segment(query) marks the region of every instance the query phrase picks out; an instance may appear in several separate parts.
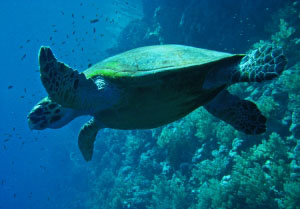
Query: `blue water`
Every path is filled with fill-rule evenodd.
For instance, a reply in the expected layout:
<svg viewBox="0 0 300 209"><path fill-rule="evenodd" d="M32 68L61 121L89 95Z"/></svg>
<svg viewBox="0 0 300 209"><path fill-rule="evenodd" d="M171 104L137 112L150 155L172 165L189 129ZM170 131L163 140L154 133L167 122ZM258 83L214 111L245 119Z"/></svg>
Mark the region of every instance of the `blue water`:
<svg viewBox="0 0 300 209"><path fill-rule="evenodd" d="M29 131L26 117L33 105L46 95L39 78L37 55L40 45L49 45L59 55L66 55L63 59L66 63L79 70L85 69L87 65L105 57L105 49L114 45L116 41L117 34L125 23L130 20L130 16L120 19L115 13L113 2L104 1L81 1L70 1L24 0L26 1L0 1L1 10L0 17L1 26L0 41L1 55L0 86L1 97L0 108L1 113L0 130L0 208L6 209L41 208L80 208L80 203L84 199L87 188L87 170L93 167L94 162L89 164L84 164L77 147L77 135L83 119L78 119L71 124L59 130ZM119 20L114 26L106 18ZM98 18L99 22L91 24L90 20ZM80 169L74 165L74 157L77 162ZM79 47L76 38L82 40ZM96 34L92 31L96 27Z"/></svg>

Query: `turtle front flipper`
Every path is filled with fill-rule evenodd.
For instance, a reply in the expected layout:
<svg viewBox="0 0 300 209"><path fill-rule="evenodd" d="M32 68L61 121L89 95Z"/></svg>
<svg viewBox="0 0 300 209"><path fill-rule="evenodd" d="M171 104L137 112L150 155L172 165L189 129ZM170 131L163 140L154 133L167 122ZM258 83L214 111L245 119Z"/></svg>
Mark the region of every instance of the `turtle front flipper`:
<svg viewBox="0 0 300 209"><path fill-rule="evenodd" d="M56 102L64 107L71 108L79 110L84 110L88 109L87 104L92 104L92 99L90 95L92 95L93 90L97 91L97 87L95 83L90 79L86 79L85 75L75 70L63 63L57 61L50 48L44 46L40 48L39 55L40 74L42 82L48 94L50 99Z"/></svg>
<svg viewBox="0 0 300 209"><path fill-rule="evenodd" d="M94 142L95 142L98 131L102 128L104 128L101 123L96 120L96 119L93 118L87 122L81 129L78 138L78 145L81 152L83 156L86 161L90 161L92 158L94 147Z"/></svg>
<svg viewBox="0 0 300 209"><path fill-rule="evenodd" d="M253 50L242 59L238 67L232 72L231 81L232 83L241 82L259 82L272 79L280 75L285 68L287 61L286 57L285 57L281 48L275 46L270 43L266 43L261 47L257 49Z"/></svg>
<svg viewBox="0 0 300 209"><path fill-rule="evenodd" d="M263 133L266 131L266 119L261 113L257 107L253 102L246 100L242 100L237 96L230 94L226 89L218 95L214 99L204 106L206 110L216 117L224 121L232 126L238 130L250 135L255 135Z"/></svg>

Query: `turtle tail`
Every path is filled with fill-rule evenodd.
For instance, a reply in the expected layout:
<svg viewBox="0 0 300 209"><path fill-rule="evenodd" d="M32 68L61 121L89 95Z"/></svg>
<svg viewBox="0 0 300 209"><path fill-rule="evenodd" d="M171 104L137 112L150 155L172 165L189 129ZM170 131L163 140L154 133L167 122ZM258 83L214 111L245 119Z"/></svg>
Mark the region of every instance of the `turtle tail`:
<svg viewBox="0 0 300 209"><path fill-rule="evenodd" d="M280 47L275 46L270 43L267 43L257 49L253 50L242 59L239 65L236 69L232 74L231 79L232 83L241 82L259 82L272 79L280 75L285 68L287 61L286 57L284 56L283 51Z"/></svg>
<svg viewBox="0 0 300 209"><path fill-rule="evenodd" d="M71 108L79 110L84 110L88 109L87 104L92 104L92 98L85 92L91 92L90 90L92 89L97 91L97 87L91 79L87 79L84 74L72 69L72 68L62 62L58 62L54 55L49 47L41 46L39 53L39 58L40 72L41 80L48 94L50 99L55 102L66 108Z"/></svg>

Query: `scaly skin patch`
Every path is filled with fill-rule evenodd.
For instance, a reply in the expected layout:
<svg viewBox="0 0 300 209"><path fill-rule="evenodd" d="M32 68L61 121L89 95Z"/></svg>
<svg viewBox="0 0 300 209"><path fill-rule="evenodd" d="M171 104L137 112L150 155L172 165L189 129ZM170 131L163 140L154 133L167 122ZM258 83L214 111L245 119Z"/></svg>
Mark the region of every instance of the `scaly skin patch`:
<svg viewBox="0 0 300 209"><path fill-rule="evenodd" d="M79 110L85 110L89 109L92 103L93 98L89 97L92 90L97 91L97 87L93 81L86 79L85 75L75 70L63 63L57 61L52 52L50 48L46 47L41 47L39 54L39 59L41 78L43 84L51 100L61 105L66 108L71 108Z"/></svg>
<svg viewBox="0 0 300 209"><path fill-rule="evenodd" d="M263 133L266 131L266 118L261 113L257 107L253 102L247 100L243 100L236 96L230 94L227 90L223 90L219 95L217 95L214 99L204 106L211 114L231 125L236 129L250 135L255 135Z"/></svg>
<svg viewBox="0 0 300 209"><path fill-rule="evenodd" d="M287 62L286 58L283 53L282 48L276 47L269 43L266 43L265 45L251 52L242 59L238 69L232 72L232 78L231 76L232 83L241 82L259 82L272 79L280 75L285 68Z"/></svg>

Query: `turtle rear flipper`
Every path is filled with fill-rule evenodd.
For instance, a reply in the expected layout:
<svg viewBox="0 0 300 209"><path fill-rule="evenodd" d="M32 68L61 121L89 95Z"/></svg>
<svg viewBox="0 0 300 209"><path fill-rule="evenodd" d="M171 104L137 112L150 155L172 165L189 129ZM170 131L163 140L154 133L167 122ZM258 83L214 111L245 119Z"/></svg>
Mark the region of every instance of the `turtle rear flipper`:
<svg viewBox="0 0 300 209"><path fill-rule="evenodd" d="M64 107L71 108L79 110L84 110L88 109L87 104L92 104L91 90L97 91L97 87L92 80L86 78L84 74L72 69L72 68L63 63L57 61L49 47L41 47L39 53L39 60L41 79L44 86L48 94L50 99L56 102ZM85 92L89 92L88 94Z"/></svg>
<svg viewBox="0 0 300 209"><path fill-rule="evenodd" d="M94 146L94 142L95 142L98 131L104 127L98 121L93 118L87 122L81 129L78 138L78 145L81 152L83 156L86 161L90 161L92 158Z"/></svg>
<svg viewBox="0 0 300 209"><path fill-rule="evenodd" d="M229 93L229 92L225 90L216 97L214 99L204 106L206 110L216 117L222 120L231 125L236 129L250 135L255 135L263 133L266 131L266 119L261 113L257 107L253 102L247 100L243 100L236 96Z"/></svg>
<svg viewBox="0 0 300 209"><path fill-rule="evenodd" d="M287 60L283 53L282 48L274 46L270 43L266 43L261 47L252 51L243 58L240 63L236 70L232 72L232 76L231 79L232 83L241 82L259 82L272 79L280 75L285 68L286 64L287 64Z"/></svg>

